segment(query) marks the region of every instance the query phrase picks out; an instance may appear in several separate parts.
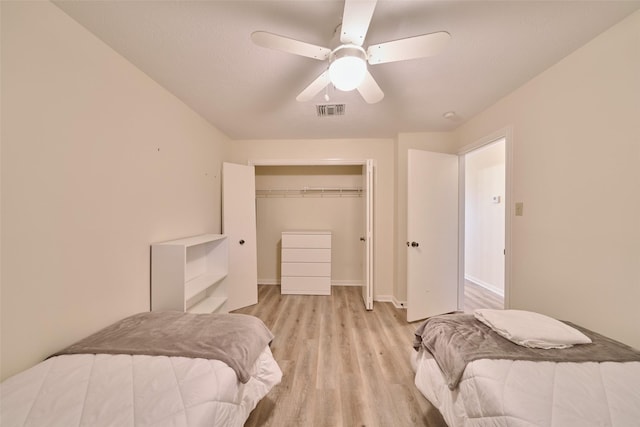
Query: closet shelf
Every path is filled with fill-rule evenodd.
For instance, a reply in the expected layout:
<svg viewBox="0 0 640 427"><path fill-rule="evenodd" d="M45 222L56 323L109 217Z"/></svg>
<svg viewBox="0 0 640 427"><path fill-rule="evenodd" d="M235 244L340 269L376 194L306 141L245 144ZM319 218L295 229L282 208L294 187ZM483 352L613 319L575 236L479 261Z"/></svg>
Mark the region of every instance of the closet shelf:
<svg viewBox="0 0 640 427"><path fill-rule="evenodd" d="M261 189L256 190L256 197L358 197L362 196L363 190L362 188L354 187L304 187L295 189L283 188Z"/></svg>

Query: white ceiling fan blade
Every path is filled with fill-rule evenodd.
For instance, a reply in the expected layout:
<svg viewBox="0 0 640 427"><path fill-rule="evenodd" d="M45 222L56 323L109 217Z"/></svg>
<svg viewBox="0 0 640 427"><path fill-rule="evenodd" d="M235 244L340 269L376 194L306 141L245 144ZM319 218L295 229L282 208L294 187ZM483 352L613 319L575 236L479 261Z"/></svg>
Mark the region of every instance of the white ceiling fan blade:
<svg viewBox="0 0 640 427"><path fill-rule="evenodd" d="M328 69L321 74L299 94L296 98L297 101L302 102L310 101L312 99L323 89L330 83Z"/></svg>
<svg viewBox="0 0 640 427"><path fill-rule="evenodd" d="M371 65L426 57L436 55L444 49L451 37L449 33L445 32L438 32L392 41L370 46L367 51L368 61Z"/></svg>
<svg viewBox="0 0 640 427"><path fill-rule="evenodd" d="M376 0L345 0L345 4L341 29L340 41L344 44L354 44L362 47L376 4Z"/></svg>
<svg viewBox="0 0 640 427"><path fill-rule="evenodd" d="M370 104L376 103L380 101L384 98L384 94L373 77L367 69L364 80L357 89L365 101Z"/></svg>
<svg viewBox="0 0 640 427"><path fill-rule="evenodd" d="M256 31L251 34L251 38L254 43L262 47L269 48L286 52L319 60L324 60L328 58L331 50L327 48L311 44L275 34L262 31Z"/></svg>

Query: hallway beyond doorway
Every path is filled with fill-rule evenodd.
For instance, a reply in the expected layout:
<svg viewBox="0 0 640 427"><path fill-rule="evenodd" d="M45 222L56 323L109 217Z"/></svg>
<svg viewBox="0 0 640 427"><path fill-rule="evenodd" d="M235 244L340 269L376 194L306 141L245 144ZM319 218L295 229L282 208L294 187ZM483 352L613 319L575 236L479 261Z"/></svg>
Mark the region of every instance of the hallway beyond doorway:
<svg viewBox="0 0 640 427"><path fill-rule="evenodd" d="M464 312L470 313L479 308L500 309L504 309L504 298L499 295L484 288L468 280L465 280L464 295Z"/></svg>

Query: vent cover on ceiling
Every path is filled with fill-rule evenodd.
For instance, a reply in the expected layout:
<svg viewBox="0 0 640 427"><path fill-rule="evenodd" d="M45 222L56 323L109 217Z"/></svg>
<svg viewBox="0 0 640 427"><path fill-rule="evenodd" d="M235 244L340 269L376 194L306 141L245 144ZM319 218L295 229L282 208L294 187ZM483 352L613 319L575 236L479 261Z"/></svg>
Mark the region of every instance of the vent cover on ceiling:
<svg viewBox="0 0 640 427"><path fill-rule="evenodd" d="M318 104L316 107L317 116L320 117L332 116L345 115L345 104L321 104L323 105Z"/></svg>

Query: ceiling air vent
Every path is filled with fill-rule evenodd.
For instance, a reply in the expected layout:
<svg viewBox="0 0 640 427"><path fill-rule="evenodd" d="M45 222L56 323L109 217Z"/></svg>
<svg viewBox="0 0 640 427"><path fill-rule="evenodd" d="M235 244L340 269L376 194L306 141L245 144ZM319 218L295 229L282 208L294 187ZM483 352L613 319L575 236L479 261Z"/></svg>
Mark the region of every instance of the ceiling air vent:
<svg viewBox="0 0 640 427"><path fill-rule="evenodd" d="M325 104L321 105L319 103L316 107L317 117L335 116L344 115L345 113L345 104Z"/></svg>

